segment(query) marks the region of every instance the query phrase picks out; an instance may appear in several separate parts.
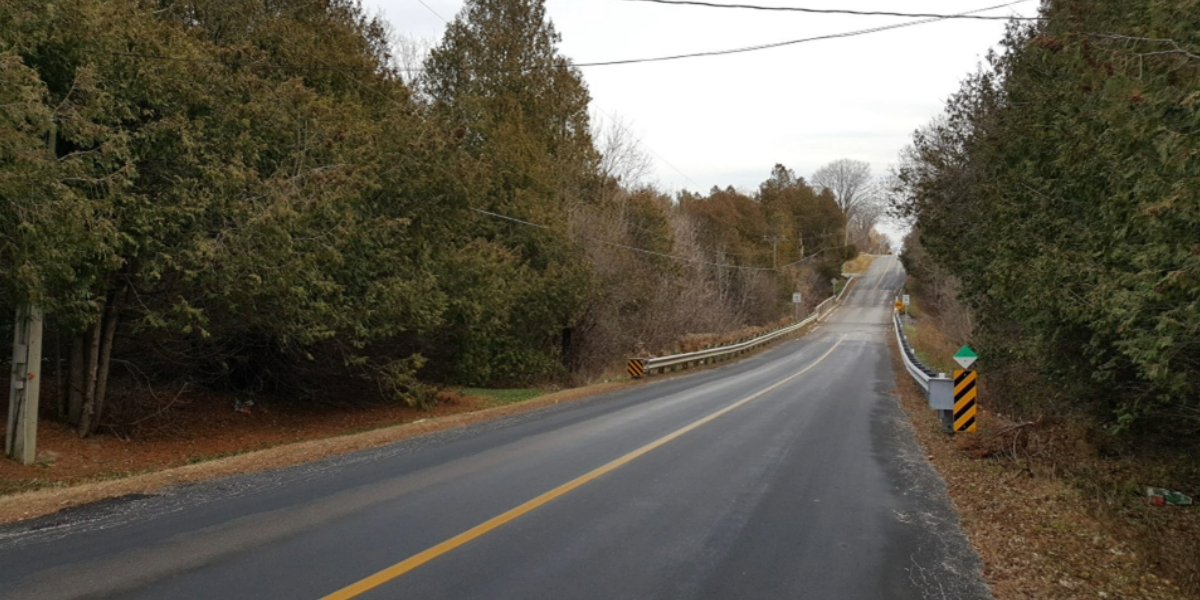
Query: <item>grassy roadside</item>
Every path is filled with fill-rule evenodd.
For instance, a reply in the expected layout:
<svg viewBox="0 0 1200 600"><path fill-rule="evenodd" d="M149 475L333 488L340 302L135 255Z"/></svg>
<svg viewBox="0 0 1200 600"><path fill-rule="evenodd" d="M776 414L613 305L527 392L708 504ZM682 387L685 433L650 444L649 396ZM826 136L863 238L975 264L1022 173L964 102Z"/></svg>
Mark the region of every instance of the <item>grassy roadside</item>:
<svg viewBox="0 0 1200 600"><path fill-rule="evenodd" d="M842 273L849 274L862 274L866 272L875 259L875 256L863 253L860 253L857 257L844 263L842 269Z"/></svg>
<svg viewBox="0 0 1200 600"><path fill-rule="evenodd" d="M462 396L469 398L478 398L485 401L488 406L500 406L527 401L548 393L544 390L533 388L499 389L493 388L462 388L455 391Z"/></svg>
<svg viewBox="0 0 1200 600"><path fill-rule="evenodd" d="M927 408L922 391L908 377L895 350L898 397L933 465L944 477L967 534L985 563L984 574L998 600L1034 598L1091 599L1175 599L1200 597L1196 573L1200 566L1195 540L1200 539L1200 511L1195 508L1151 507L1138 494L1141 488L1129 481L1141 479L1149 465L1136 466L1100 456L1068 422L1016 423L987 410L986 373L982 374L980 432L951 437L941 433L935 413ZM908 337L920 353L940 368L956 348L940 333L935 320L918 312Z"/></svg>
<svg viewBox="0 0 1200 600"><path fill-rule="evenodd" d="M861 276L867 272L876 257L865 253L860 253L857 257L843 263L841 271L842 275L848 275ZM833 296L838 296L845 288L850 283L849 279L836 278L834 282L832 290Z"/></svg>

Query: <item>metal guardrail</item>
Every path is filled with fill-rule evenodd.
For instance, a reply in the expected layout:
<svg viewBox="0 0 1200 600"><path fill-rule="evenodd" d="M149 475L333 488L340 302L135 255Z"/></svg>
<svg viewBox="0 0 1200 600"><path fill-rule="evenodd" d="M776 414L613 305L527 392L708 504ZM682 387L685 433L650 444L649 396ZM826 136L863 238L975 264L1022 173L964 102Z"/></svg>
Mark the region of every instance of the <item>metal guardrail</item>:
<svg viewBox="0 0 1200 600"><path fill-rule="evenodd" d="M921 363L903 331L900 312L893 312L894 330L906 369L910 375L925 392L930 408L938 412L945 432L952 433L954 421L954 382L943 373L938 372Z"/></svg>
<svg viewBox="0 0 1200 600"><path fill-rule="evenodd" d="M944 378L942 374L924 365L919 359L904 333L900 313L894 311L893 316L894 329L906 369L916 382L928 393L931 379Z"/></svg>
<svg viewBox="0 0 1200 600"><path fill-rule="evenodd" d="M640 378L647 374L675 367L686 368L695 364L704 364L742 354L758 346L794 332L827 316L841 302L854 279L852 275L839 294L830 297L818 304L810 316L797 323L739 343L691 352L659 357L629 359L627 370L631 377Z"/></svg>

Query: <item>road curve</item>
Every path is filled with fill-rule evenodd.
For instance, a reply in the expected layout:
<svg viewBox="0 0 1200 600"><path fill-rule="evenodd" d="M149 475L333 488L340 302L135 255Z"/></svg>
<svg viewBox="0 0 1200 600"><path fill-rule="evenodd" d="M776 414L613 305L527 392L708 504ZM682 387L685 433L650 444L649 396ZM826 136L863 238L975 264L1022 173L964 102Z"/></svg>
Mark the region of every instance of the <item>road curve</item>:
<svg viewBox="0 0 1200 600"><path fill-rule="evenodd" d="M301 467L177 488L156 495L119 499L0 529L0 598L513 598L595 599L774 598L989 598L977 558L962 534L942 482L924 458L893 395L894 375L888 351L889 303L904 277L895 257L881 257L849 293L843 306L806 336L737 363L600 397Z"/></svg>

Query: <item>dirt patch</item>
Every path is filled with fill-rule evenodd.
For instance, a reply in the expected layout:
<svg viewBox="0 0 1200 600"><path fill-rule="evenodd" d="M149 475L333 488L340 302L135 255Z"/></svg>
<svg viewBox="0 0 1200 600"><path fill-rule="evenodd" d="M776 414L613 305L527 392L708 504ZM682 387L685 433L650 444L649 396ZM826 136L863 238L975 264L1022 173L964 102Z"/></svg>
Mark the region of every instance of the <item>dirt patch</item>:
<svg viewBox="0 0 1200 600"><path fill-rule="evenodd" d="M931 462L944 478L967 535L984 563L984 575L998 600L1036 599L1177 599L1195 596L1164 576L1162 566L1140 549L1144 541L1121 522L1101 517L1094 509L1095 499L1087 496L1064 474L1065 464L1043 458L1048 451L1076 457L1086 456L1086 449L1064 447L1077 439L1044 423L1015 423L986 410L986 398L980 398L983 409L979 417L979 433L949 436L941 432L936 414L927 407L923 392L908 376L893 343L893 359L897 376L897 393ZM1163 543L1177 543L1180 551L1189 553L1199 530L1182 524L1196 521L1195 509L1151 508L1141 499L1126 494L1121 500L1123 505L1140 513L1149 512L1180 525L1192 537L1163 538Z"/></svg>
<svg viewBox="0 0 1200 600"><path fill-rule="evenodd" d="M524 402L491 407L485 399L450 395L431 410L419 410L401 406L379 406L349 410L345 407L320 408L253 406L248 413L234 411L231 403L218 398L192 402L171 419L171 423L132 441L112 435L99 435L81 440L62 424L43 421L39 426L39 454L53 461L25 467L9 460L0 460L0 522L9 523L54 513L64 508L130 494L148 494L172 485L200 482L226 476L288 467L380 446L423 435L507 417L630 387L630 382L600 384L551 393Z"/></svg>

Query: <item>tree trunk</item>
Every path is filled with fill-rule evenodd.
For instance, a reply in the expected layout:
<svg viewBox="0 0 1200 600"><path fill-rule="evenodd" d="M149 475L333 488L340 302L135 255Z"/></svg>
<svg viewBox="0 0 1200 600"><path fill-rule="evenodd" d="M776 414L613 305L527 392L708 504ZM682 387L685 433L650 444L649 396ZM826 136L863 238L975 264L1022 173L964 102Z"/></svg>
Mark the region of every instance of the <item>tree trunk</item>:
<svg viewBox="0 0 1200 600"><path fill-rule="evenodd" d="M100 352L95 400L95 409L93 417L90 423L90 429L86 435L93 433L98 426L103 413L107 394L107 387L110 371L112 349L123 303L123 293L118 293L113 296L108 305L105 320L103 337Z"/></svg>
<svg viewBox="0 0 1200 600"><path fill-rule="evenodd" d="M65 417L67 410L67 392L64 382L61 336L61 329L56 318L54 324L55 368L55 389L57 398L56 407L56 411L59 418Z"/></svg>
<svg viewBox="0 0 1200 600"><path fill-rule="evenodd" d="M560 351L560 355L563 366L572 374L578 369L578 364L576 346L573 342L573 327L568 326L561 328Z"/></svg>
<svg viewBox="0 0 1200 600"><path fill-rule="evenodd" d="M82 412L83 400L85 360L84 341L84 334L76 333L72 336L70 354L70 366L68 398L66 418L70 425L78 425Z"/></svg>
<svg viewBox="0 0 1200 600"><path fill-rule="evenodd" d="M93 419L95 415L95 397L101 340L102 336L103 312L101 316L95 323L88 334L88 346L86 356L85 383L83 403L80 419L77 428L77 432L80 437L86 437L91 432Z"/></svg>

